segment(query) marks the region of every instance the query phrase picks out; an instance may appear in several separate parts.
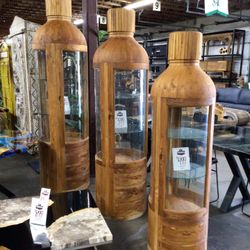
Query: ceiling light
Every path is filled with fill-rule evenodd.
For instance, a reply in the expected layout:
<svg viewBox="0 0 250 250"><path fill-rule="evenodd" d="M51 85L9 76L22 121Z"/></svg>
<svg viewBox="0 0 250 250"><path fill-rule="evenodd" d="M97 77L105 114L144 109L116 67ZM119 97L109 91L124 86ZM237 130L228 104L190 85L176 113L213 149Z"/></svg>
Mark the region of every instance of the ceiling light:
<svg viewBox="0 0 250 250"><path fill-rule="evenodd" d="M156 2L156 0L139 0L141 1L137 1L133 3L127 5L123 8L130 9L136 9L146 6L150 5Z"/></svg>
<svg viewBox="0 0 250 250"><path fill-rule="evenodd" d="M76 25L79 25L84 23L84 20L82 19L76 19L76 21L75 19L73 23Z"/></svg>

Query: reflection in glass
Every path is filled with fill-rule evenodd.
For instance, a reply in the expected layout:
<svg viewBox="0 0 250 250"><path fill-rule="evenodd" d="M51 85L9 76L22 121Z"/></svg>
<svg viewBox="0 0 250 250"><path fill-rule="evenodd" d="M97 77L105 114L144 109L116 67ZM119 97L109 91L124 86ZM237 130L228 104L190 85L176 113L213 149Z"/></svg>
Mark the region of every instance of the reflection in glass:
<svg viewBox="0 0 250 250"><path fill-rule="evenodd" d="M183 209L192 211L201 207L203 207L204 201L204 185L206 169L207 132L208 126L208 117L209 107L181 107L183 108L175 107L168 109L168 129L167 133L168 143L168 156L166 170L167 177L166 206L168 208L182 211Z"/></svg>
<svg viewBox="0 0 250 250"><path fill-rule="evenodd" d="M87 135L87 102L88 104L87 95L87 82L84 78L87 74L84 72L86 64L84 62L85 58L83 52L77 52L63 51L64 76L64 103L65 125L66 141L70 141L80 139L84 139Z"/></svg>
<svg viewBox="0 0 250 250"><path fill-rule="evenodd" d="M115 137L116 159L118 161L123 160L121 161L134 160L139 159L145 156L145 136L146 102L147 98L146 94L147 90L146 88L147 76L146 70L115 70L115 118ZM120 152L123 150L123 153Z"/></svg>
<svg viewBox="0 0 250 250"><path fill-rule="evenodd" d="M37 50L38 62L38 70L39 68L38 76L40 92L40 116L39 114L40 122L40 131L39 129L40 135L40 140L48 142L50 140L49 127L49 123L48 104L48 87L47 83L46 64L46 55L45 51L43 51L39 50L38 52Z"/></svg>

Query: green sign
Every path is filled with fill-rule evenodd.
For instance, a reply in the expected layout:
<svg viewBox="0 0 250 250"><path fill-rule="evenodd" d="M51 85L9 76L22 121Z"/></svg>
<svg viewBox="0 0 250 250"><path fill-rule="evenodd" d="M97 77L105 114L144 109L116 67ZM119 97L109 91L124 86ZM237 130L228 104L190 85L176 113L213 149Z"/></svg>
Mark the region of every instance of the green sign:
<svg viewBox="0 0 250 250"><path fill-rule="evenodd" d="M223 16L227 16L229 14L228 5L228 0L205 0L205 14L208 16L210 16L214 14L218 14Z"/></svg>

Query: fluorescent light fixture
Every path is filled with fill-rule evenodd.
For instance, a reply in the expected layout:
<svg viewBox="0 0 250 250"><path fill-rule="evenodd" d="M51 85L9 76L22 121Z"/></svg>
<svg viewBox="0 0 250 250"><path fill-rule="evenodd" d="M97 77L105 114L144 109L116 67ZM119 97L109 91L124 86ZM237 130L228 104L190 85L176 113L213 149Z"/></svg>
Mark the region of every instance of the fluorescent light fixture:
<svg viewBox="0 0 250 250"><path fill-rule="evenodd" d="M84 23L84 20L82 19L76 19L76 21L75 19L73 23L76 25L79 25Z"/></svg>
<svg viewBox="0 0 250 250"><path fill-rule="evenodd" d="M125 6L124 8L129 9L136 9L150 5L156 2L156 0L139 0L141 1L137 1L132 3Z"/></svg>

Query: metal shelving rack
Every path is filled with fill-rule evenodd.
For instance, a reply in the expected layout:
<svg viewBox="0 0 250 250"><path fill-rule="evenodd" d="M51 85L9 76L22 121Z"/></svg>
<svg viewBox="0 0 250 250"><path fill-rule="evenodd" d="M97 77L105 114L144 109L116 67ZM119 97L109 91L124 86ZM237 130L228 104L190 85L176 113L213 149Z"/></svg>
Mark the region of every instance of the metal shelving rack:
<svg viewBox="0 0 250 250"><path fill-rule="evenodd" d="M203 49L202 58L203 61L228 61L230 62L229 71L229 77L225 79L213 79L217 82L228 82L229 87L230 86L232 85L233 77L233 71L234 63L239 60L240 64L239 70L237 73L238 76L241 76L242 72L243 60L245 40L245 30L234 29L234 30L220 32L205 34L204 37ZM229 52L228 50L228 54L208 54L209 46L209 42L212 41L220 41L226 43L223 45L228 46Z"/></svg>

